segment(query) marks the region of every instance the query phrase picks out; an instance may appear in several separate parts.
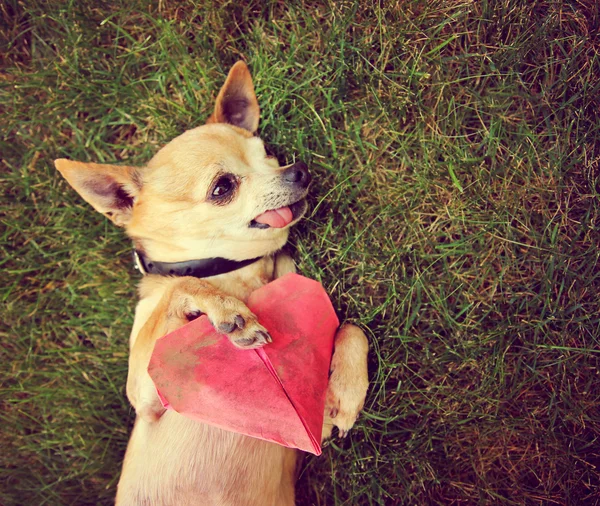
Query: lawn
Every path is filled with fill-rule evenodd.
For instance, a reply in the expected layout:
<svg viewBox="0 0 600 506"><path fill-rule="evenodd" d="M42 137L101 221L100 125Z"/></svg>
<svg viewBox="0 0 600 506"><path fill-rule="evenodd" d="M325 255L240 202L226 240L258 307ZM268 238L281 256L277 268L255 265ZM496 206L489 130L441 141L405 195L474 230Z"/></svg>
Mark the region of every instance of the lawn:
<svg viewBox="0 0 600 506"><path fill-rule="evenodd" d="M332 440L321 457L305 458L297 489L299 505L600 504L600 124L600 13L596 1L468 0L386 2L317 0L228 2L8 0L0 5L1 241L0 503L4 505L111 505L134 413L126 401L127 344L139 277L131 265L131 246L124 234L79 198L54 171L53 158L143 165L161 145L185 130L204 123L230 65L243 57L252 71L262 113L260 133L283 162L299 158L310 164L313 180L310 214L294 231L291 242L300 272L325 284L340 315L365 327L371 343L370 364L371 387L364 412L349 438Z"/></svg>

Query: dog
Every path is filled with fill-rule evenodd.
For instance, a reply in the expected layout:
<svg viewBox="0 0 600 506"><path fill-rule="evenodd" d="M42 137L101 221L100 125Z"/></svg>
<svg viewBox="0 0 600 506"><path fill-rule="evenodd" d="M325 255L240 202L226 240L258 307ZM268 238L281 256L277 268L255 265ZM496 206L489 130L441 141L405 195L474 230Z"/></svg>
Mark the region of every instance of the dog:
<svg viewBox="0 0 600 506"><path fill-rule="evenodd" d="M137 264L143 273L130 341L129 365L126 390L136 416L117 489L116 505L139 506L283 506L294 504L298 451L194 421L162 406L147 370L155 340L205 313L213 325L239 348L250 349L266 345L272 338L245 303L251 292L296 268L290 256L281 251L288 238L289 230L307 211L306 197L312 176L302 161L281 168L276 158L268 155L262 140L256 135L260 112L250 72L241 60L232 67L216 100L214 111L205 125L189 130L163 147L144 168L55 160L56 168L81 197L125 231L133 241ZM342 325L336 333L327 392L322 440L330 437L335 425L341 437L349 433L364 403L368 385L367 366L368 342L362 330L352 325Z"/></svg>

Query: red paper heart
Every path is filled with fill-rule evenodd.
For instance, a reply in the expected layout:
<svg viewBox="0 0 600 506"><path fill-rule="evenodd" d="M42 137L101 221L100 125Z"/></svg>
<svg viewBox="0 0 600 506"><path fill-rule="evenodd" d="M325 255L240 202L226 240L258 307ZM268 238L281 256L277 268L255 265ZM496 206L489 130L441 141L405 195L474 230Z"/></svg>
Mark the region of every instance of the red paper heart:
<svg viewBox="0 0 600 506"><path fill-rule="evenodd" d="M288 274L252 293L247 304L273 338L273 343L256 350L241 350L233 346L225 335L217 333L205 316L157 340L148 370L165 405L187 417L225 429L300 449L319 455L326 391L334 336L339 324L329 298L320 283L295 274Z"/></svg>

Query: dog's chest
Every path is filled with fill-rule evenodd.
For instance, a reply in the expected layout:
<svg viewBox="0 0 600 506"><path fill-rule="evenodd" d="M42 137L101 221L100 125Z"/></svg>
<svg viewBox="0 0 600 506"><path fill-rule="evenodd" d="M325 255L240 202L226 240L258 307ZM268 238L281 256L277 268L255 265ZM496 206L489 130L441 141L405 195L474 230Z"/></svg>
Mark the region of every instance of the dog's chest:
<svg viewBox="0 0 600 506"><path fill-rule="evenodd" d="M223 292L240 300L246 302L251 293L274 279L275 263L273 259L267 256L259 261L236 271L205 279ZM130 349L131 349L141 329L158 306L169 286L177 278L147 276L154 279L142 279L140 291L143 295L136 307L134 321L130 337Z"/></svg>
<svg viewBox="0 0 600 506"><path fill-rule="evenodd" d="M269 271L263 270L256 272L253 276L244 275L241 273L233 272L211 278L210 282L227 294L245 302L246 302L251 293L273 280L273 274L272 269ZM239 270L243 271L244 269Z"/></svg>

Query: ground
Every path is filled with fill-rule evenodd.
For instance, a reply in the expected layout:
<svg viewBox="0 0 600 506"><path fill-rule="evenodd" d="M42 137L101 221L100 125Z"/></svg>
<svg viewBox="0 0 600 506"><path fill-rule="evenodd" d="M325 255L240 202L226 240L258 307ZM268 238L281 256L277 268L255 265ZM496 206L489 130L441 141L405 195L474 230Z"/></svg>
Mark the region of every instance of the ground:
<svg viewBox="0 0 600 506"><path fill-rule="evenodd" d="M293 233L292 246L301 272L325 284L341 317L362 325L370 340L370 390L363 415L349 438L332 441L320 458L305 458L298 486L299 505L593 504L600 501L600 316L600 188L598 112L600 108L599 6L593 1L370 1L126 2L10 0L1 5L0 135L2 200L0 205L2 285L0 401L0 503L4 505L111 505L133 416L124 394L128 333L132 322L137 276L131 264L131 246L124 234L80 199L54 171L53 158L143 165L159 147L184 130L204 123L230 65L243 57L251 67L262 112L261 134L282 161L305 160L312 171L311 212Z"/></svg>

